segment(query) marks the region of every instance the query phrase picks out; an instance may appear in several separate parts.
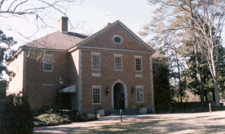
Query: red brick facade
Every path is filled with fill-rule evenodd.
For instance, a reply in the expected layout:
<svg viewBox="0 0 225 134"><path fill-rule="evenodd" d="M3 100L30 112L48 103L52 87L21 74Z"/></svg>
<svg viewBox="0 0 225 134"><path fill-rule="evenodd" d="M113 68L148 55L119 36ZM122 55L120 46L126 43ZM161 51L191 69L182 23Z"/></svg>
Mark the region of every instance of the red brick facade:
<svg viewBox="0 0 225 134"><path fill-rule="evenodd" d="M18 61L23 63L23 78L24 80L22 85L24 85L22 90L26 92L32 109L41 108L45 106L56 106L57 97L55 97L58 92L60 87L59 82L59 77L62 76L66 79L65 87L72 85L76 85L76 93L72 95L72 108L87 112L93 112L100 107L106 110L106 111L115 109L117 100L113 100L118 97L116 91L119 84L119 91L123 92L124 97L122 97L124 104L123 103L125 109L133 110L142 105L150 111L154 111L154 97L152 81L152 76L151 55L155 52L135 35L125 26L120 22L118 21L111 24L95 34L80 42L76 46L64 51L48 49L45 54L51 54L53 58L53 67L51 72L43 72L43 60L37 61L37 60L25 55L23 61ZM93 104L93 86L100 86L100 104ZM92 57L93 52L100 55L100 70L93 70L92 67L93 62ZM122 60L122 71L115 71L114 65L116 55L120 56ZM143 99L141 103L137 103L137 91L136 87L142 87L142 91ZM135 57L141 58L142 71L136 71L135 67L136 63ZM118 44L113 41L115 34L122 38L122 43ZM28 53L28 49L22 48L22 51ZM107 89L109 92L105 93ZM135 88L134 92L131 91Z"/></svg>

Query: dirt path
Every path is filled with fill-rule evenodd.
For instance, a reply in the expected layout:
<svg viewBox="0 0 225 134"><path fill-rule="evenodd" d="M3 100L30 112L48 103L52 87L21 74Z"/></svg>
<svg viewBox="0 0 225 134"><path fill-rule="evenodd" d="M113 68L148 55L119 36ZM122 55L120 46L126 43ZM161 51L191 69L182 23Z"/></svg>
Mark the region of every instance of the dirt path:
<svg viewBox="0 0 225 134"><path fill-rule="evenodd" d="M217 111L219 112L205 113L201 113L169 114L155 114L139 115L127 116L123 116L123 122L138 122L152 120L160 121L161 119L161 122L150 128L153 129L163 133L171 133L175 134L186 133L225 133L225 111ZM119 123L120 121L120 117L118 116L106 116L104 117L100 117L98 121L84 122L74 123L66 125L53 126L45 127L38 127L34 129L35 134L36 133L43 134L48 134L53 133L57 134L66 133L73 131L77 129L89 127L94 127L112 124L113 123Z"/></svg>

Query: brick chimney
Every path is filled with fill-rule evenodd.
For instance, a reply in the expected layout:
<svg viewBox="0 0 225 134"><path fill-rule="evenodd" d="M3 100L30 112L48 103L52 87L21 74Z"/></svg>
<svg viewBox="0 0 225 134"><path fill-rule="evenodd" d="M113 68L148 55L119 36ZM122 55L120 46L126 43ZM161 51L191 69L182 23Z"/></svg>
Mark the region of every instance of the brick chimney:
<svg viewBox="0 0 225 134"><path fill-rule="evenodd" d="M64 32L68 32L68 17L61 16L63 17L59 18L58 23L59 27L58 28L59 31Z"/></svg>
<svg viewBox="0 0 225 134"><path fill-rule="evenodd" d="M102 27L104 28L110 25L112 23L107 23L107 24Z"/></svg>

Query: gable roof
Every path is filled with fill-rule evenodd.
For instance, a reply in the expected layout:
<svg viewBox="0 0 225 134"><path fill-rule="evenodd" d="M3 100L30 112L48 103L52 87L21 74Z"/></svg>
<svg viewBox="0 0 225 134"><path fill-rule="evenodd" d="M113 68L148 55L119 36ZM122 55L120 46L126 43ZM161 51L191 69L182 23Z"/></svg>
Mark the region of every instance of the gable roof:
<svg viewBox="0 0 225 134"><path fill-rule="evenodd" d="M145 48L147 48L145 49L153 54L156 51L153 49L141 39L126 26L120 21L118 20L108 26L103 28L103 29L97 32L91 36L90 36L84 40L80 42L76 45L70 48L68 51L73 51L74 49L81 48L85 48L84 44L88 43L88 42L104 33L109 30L113 27L117 25L119 25L123 28L133 37L135 38L133 39L136 39L139 43L141 45Z"/></svg>
<svg viewBox="0 0 225 134"><path fill-rule="evenodd" d="M71 32L67 32L65 33L58 31L55 32L50 34L39 39L33 41L22 46L25 47L32 48L49 49L63 50L67 50L72 47L86 39L88 37L87 35Z"/></svg>
<svg viewBox="0 0 225 134"><path fill-rule="evenodd" d="M107 31L111 29L113 27L117 25L119 25L133 37L138 43L140 45L146 49L146 52L148 52L152 54L156 51L153 49L141 39L126 26L120 21L118 20L113 23L106 27L105 27L99 31L92 35L78 34L80 33L70 32L63 32L57 31L41 38L33 41L22 46L22 48L33 48L42 49L61 50L68 51L70 52L77 49L78 48L85 48L84 44L88 43L88 42L97 37L103 34Z"/></svg>

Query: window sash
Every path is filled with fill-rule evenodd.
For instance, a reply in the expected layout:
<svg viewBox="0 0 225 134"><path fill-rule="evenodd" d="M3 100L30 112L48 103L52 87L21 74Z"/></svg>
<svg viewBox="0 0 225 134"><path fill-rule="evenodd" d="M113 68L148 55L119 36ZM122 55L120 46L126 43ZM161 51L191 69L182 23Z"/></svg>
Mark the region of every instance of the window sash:
<svg viewBox="0 0 225 134"><path fill-rule="evenodd" d="M93 54L92 57L92 69L95 70L100 70L100 55L97 55Z"/></svg>
<svg viewBox="0 0 225 134"><path fill-rule="evenodd" d="M136 66L135 67L136 71L142 71L142 58L135 58L135 64Z"/></svg>
<svg viewBox="0 0 225 134"><path fill-rule="evenodd" d="M100 86L92 86L92 103L95 104L101 104L101 90Z"/></svg>
<svg viewBox="0 0 225 134"><path fill-rule="evenodd" d="M139 103L143 103L144 101L144 96L143 87L136 87L137 95L137 102Z"/></svg>
<svg viewBox="0 0 225 134"><path fill-rule="evenodd" d="M117 71L121 71L122 69L122 57L120 57L116 56L115 59L115 65L114 63L115 67L116 72Z"/></svg>
<svg viewBox="0 0 225 134"><path fill-rule="evenodd" d="M51 72L53 69L53 56L51 55L44 55L43 62L43 71L46 71Z"/></svg>

